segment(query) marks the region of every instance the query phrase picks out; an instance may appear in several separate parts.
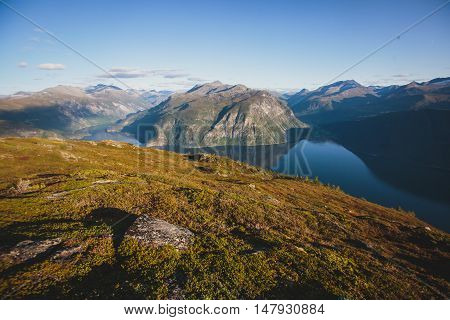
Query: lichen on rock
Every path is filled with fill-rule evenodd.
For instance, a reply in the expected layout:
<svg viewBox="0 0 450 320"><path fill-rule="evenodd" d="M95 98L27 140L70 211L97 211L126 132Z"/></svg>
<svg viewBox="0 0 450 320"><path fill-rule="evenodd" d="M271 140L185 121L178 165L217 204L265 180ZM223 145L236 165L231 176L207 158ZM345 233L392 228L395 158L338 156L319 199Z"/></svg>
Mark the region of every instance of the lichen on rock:
<svg viewBox="0 0 450 320"><path fill-rule="evenodd" d="M43 254L47 252L52 248L60 244L62 240L59 237L54 239L49 239L36 241L30 240L25 240L17 244L6 252L0 255L0 262L6 263L14 265L26 262L37 257L38 255Z"/></svg>
<svg viewBox="0 0 450 320"><path fill-rule="evenodd" d="M140 215L125 234L125 237L130 237L135 239L142 244L143 244L155 247L159 247L167 245L171 245L178 249L185 249L191 241L194 234L186 228L174 225L160 219L153 218L147 215Z"/></svg>

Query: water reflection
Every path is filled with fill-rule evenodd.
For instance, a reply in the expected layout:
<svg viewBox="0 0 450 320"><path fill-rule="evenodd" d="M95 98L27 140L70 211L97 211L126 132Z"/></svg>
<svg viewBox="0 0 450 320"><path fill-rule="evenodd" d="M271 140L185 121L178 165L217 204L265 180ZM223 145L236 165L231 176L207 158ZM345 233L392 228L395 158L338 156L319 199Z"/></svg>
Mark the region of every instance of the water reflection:
<svg viewBox="0 0 450 320"><path fill-rule="evenodd" d="M210 154L214 154L227 157L237 161L245 162L249 164L265 168L270 168L274 166L279 162L280 158L287 154L291 148L295 147L298 144L295 142L272 145L250 146L239 146L233 145L209 147L189 148L184 148L180 146L169 146L159 147L162 149L179 153L190 154L206 153Z"/></svg>
<svg viewBox="0 0 450 320"><path fill-rule="evenodd" d="M128 143L139 146L140 145L138 141L133 137L128 135L114 132L109 132L102 130L104 131L98 131L92 132L88 135L82 138L82 140L96 141L109 140Z"/></svg>
<svg viewBox="0 0 450 320"><path fill-rule="evenodd" d="M450 188L450 180L447 174L433 172L432 168L420 167L406 162L385 161L381 158L362 159L341 145L331 142L315 142L303 140L291 149L271 168L276 171L291 175L298 175L298 158L304 157L310 168L313 176L317 176L321 182L340 186L345 192L385 206L399 208L415 212L418 217L446 231L450 231L450 197L448 196ZM436 186L440 186L441 190L437 192Z"/></svg>
<svg viewBox="0 0 450 320"><path fill-rule="evenodd" d="M215 154L269 169L289 175L318 177L321 182L339 186L343 190L348 193L388 207L400 208L410 211L414 211L419 218L447 231L450 231L450 205L449 200L450 180L449 176L440 172L433 172L433 168L418 167L412 164L402 163L394 161L385 161L381 158L360 157L339 144L330 141L320 142L301 140L302 141L276 145L254 146L223 146L198 148L164 147L164 149L186 154L206 153ZM439 186L440 191L436 192L432 186Z"/></svg>
<svg viewBox="0 0 450 320"><path fill-rule="evenodd" d="M450 171L433 167L428 167L399 159L387 161L379 156L373 156L363 153L357 154L334 142L318 142L306 140L301 138L284 144L253 146L224 146L193 148L185 148L178 146L166 146L160 148L167 150L188 154L206 153L229 157L229 158L289 175L318 177L321 182L339 186L343 190L348 193L388 207L401 207L405 210L414 211L418 217L446 231L450 231ZM136 140L126 135L114 133L98 132L84 139L91 140L103 140L107 139L131 143L139 145Z"/></svg>

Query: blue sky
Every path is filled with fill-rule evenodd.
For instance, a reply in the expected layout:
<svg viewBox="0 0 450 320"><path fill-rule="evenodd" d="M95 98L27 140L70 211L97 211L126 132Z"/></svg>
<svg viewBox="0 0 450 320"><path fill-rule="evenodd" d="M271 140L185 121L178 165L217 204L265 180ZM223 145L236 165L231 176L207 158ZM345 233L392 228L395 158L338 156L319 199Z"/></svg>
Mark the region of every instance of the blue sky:
<svg viewBox="0 0 450 320"><path fill-rule="evenodd" d="M6 2L105 69L109 70L130 87L161 90L165 88L179 90L192 87L196 82L218 80L230 84L241 83L254 88L286 89L315 88L325 83L367 54L442 4L446 0L402 1L281 1L168 1L26 1L0 0ZM124 86L60 44L0 3L0 94L7 94L20 90L38 90L59 84L83 86L98 83L109 83ZM353 79L365 85L403 84L413 80L422 81L437 77L450 75L450 4L339 79Z"/></svg>

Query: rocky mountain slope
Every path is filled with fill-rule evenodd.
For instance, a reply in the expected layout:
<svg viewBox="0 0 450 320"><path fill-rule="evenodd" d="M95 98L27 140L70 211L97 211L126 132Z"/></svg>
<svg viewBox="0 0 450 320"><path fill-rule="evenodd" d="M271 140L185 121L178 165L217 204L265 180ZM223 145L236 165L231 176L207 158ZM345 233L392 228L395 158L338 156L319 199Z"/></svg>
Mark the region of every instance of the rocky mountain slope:
<svg viewBox="0 0 450 320"><path fill-rule="evenodd" d="M101 142L37 139L2 138L0 144L0 294L3 299L39 298L164 299L311 299L326 298L349 299L448 299L450 290L448 263L450 256L450 238L448 234L426 224L408 213L380 206L348 195L336 188L308 180L283 176L224 158L205 155L184 155L108 141Z"/></svg>
<svg viewBox="0 0 450 320"><path fill-rule="evenodd" d="M328 110L333 110L333 104L349 98L360 97L364 97L370 95L376 95L375 88L365 87L353 80L348 80L346 81L341 81L321 87L313 91L310 91L303 89L289 98L287 102L295 108L296 113L308 113L323 109Z"/></svg>
<svg viewBox="0 0 450 320"><path fill-rule="evenodd" d="M0 133L4 135L40 135L44 133L50 134L69 135L73 134L77 131L93 126L109 124L123 118L129 114L150 108L167 97L169 93L143 92L130 90L126 91L114 86L100 84L83 89L82 88L67 86L58 86L33 93L21 92L0 99L0 120L3 124Z"/></svg>
<svg viewBox="0 0 450 320"><path fill-rule="evenodd" d="M160 146L165 145L204 146L236 144L251 145L282 143L286 141L286 131L292 128L307 128L305 124L296 119L291 110L267 91L253 90L241 85L227 85L217 82L196 86L187 92L173 94L169 99L152 109L140 114L135 121L124 127L123 131L137 136L137 138L148 145Z"/></svg>
<svg viewBox="0 0 450 320"><path fill-rule="evenodd" d="M312 91L302 90L286 99L288 103L296 115L308 122L319 124L348 120L352 120L363 117L389 112L435 108L439 109L446 108L450 108L450 78L439 78L427 82L419 83L413 82L407 85L401 86L373 87L373 86L367 87L363 86L352 80L336 82L330 85L324 86Z"/></svg>

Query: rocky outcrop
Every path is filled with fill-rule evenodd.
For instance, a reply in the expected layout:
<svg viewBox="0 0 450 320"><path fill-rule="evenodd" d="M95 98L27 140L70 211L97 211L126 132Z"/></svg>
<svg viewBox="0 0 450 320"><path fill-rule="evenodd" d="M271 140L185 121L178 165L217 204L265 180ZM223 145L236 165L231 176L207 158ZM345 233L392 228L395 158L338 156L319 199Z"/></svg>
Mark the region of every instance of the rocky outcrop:
<svg viewBox="0 0 450 320"><path fill-rule="evenodd" d="M59 249L52 258L52 260L57 261L64 261L69 260L69 259L77 254L81 253L83 250L83 246L79 245L78 245L66 248Z"/></svg>
<svg viewBox="0 0 450 320"><path fill-rule="evenodd" d="M13 247L8 250L0 255L0 261L2 265L15 265L29 261L49 251L56 246L60 244L62 240L58 238L53 239L49 239L36 241L27 240L20 242Z"/></svg>
<svg viewBox="0 0 450 320"><path fill-rule="evenodd" d="M130 238L135 239L142 244L155 247L161 247L167 245L171 245L178 249L185 249L191 241L194 235L192 232L185 228L171 224L161 219L152 218L147 215L142 215L138 217L125 234L125 238L129 237Z"/></svg>

